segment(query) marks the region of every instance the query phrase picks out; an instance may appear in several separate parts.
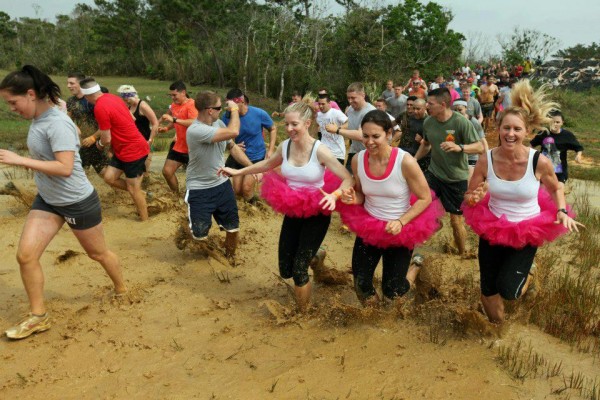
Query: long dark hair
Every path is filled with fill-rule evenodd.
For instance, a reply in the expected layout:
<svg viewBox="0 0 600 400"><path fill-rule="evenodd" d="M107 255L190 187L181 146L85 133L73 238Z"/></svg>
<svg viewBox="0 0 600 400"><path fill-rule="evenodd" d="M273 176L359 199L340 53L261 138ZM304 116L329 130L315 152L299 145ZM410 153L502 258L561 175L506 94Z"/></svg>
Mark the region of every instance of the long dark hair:
<svg viewBox="0 0 600 400"><path fill-rule="evenodd" d="M12 72L5 77L0 84L0 90L7 91L14 95L25 95L29 89L34 89L37 99L42 99L49 98L52 103L58 104L61 92L59 86L48 76L32 65L25 65L18 71Z"/></svg>

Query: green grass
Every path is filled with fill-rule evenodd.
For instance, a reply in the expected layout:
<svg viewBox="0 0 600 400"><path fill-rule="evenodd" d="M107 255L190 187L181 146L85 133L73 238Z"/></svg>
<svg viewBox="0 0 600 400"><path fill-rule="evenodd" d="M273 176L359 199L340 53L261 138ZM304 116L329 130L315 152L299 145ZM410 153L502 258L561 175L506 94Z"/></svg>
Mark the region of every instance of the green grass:
<svg viewBox="0 0 600 400"><path fill-rule="evenodd" d="M141 99L145 100L149 99L149 103L159 118L168 111L168 107L172 100L168 95L171 81L162 81L139 78L103 76L96 77L99 84L108 88L111 93L116 94L119 86L125 84L134 85ZM0 148L7 148L17 150L25 150L27 133L30 122L11 112L4 101L0 101ZM251 91L248 95L252 105L262 108L270 112L277 109L277 100L263 97ZM220 88L205 86L196 86L192 87L188 86L191 97L195 97L198 92L205 90L213 90L224 98L229 88ZM160 134L156 146L158 151L166 150L170 141L174 134L174 130L164 134ZM66 86L67 77L60 75L51 75L52 79L60 85L64 101L71 96ZM0 80L10 71L0 70ZM280 130L280 137L284 132Z"/></svg>
<svg viewBox="0 0 600 400"><path fill-rule="evenodd" d="M563 90L556 90L552 93L552 97L560 103L565 121L565 128L573 132L584 147L584 157L592 159L595 165L594 171L585 171L591 168L584 168L573 165L573 178L576 173L582 176L590 176L596 180L600 180L600 173L596 170L600 163L600 112L600 87L592 90L584 92L575 92Z"/></svg>
<svg viewBox="0 0 600 400"><path fill-rule="evenodd" d="M552 95L561 105L565 120L565 128L573 131L584 147L584 157L593 162L593 166L579 166L572 161L572 178L600 181L600 114L600 88L580 93L563 90L554 90ZM111 93L116 93L118 87L123 84L129 84L134 86L142 99L150 98L149 103L155 111L158 117L167 111L171 100L168 96L170 81L162 81L131 77L97 76L98 82L109 89ZM19 116L9 111L5 103L0 100L0 148L10 148L16 150L24 150L29 121L24 120ZM276 100L250 92L248 95L252 105L265 109L269 114L278 108ZM218 88L206 86L189 87L192 98L201 90L212 90L224 97L229 88ZM169 132L161 135L156 146L158 151L166 149L174 132ZM64 100L71 96L66 87L66 76L51 76L61 87ZM286 136L281 119L276 118L279 141L283 140ZM0 70L0 78L5 76L9 71Z"/></svg>

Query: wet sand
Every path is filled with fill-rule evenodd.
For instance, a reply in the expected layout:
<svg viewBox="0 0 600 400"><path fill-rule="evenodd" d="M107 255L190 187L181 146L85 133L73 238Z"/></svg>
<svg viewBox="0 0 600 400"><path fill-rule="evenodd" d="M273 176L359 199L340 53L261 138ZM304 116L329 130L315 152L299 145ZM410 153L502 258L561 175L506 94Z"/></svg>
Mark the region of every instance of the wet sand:
<svg viewBox="0 0 600 400"><path fill-rule="evenodd" d="M364 310L357 301L348 273L354 236L342 231L336 215L324 243L329 251L324 264L340 279L314 284L314 308L306 315L295 314L288 286L277 275L277 241L282 218L263 205L240 207L241 241L235 268L222 256L222 234L213 226L208 247L201 247L181 236L180 229L187 206L168 194L158 171L153 172L150 187L155 198L150 204L153 216L145 224L137 221L128 194L115 192L90 174L103 202L105 231L109 245L120 257L131 294L119 303L110 298L110 283L99 265L88 259L69 230L64 227L41 258L46 277L45 293L53 324L50 330L18 342L0 338L0 398L65 399L417 399L546 399L579 398L575 390L551 394L563 386L562 377L515 379L497 361L498 347L520 340L533 346L551 362L563 360L566 370L580 372L591 379L599 375L597 366L589 356L571 351L569 347L516 317L501 331L486 322L478 307L478 274L476 258L463 259L451 253L449 223L421 250L427 258L417 286L396 309ZM27 209L19 196L0 194L0 218L4 233L0 239L0 326L4 330L28 310L14 254ZM33 190L33 180L17 175L12 179L22 191ZM162 164L156 155L153 170ZM8 181L0 175L1 187Z"/></svg>

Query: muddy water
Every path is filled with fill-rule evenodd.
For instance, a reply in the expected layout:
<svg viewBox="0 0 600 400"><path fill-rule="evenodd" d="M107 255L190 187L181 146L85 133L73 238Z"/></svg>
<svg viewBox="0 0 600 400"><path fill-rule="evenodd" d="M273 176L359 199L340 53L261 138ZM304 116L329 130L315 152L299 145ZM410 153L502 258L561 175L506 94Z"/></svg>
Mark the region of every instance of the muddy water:
<svg viewBox="0 0 600 400"><path fill-rule="evenodd" d="M354 236L344 232L335 216L325 242L328 252L324 265L335 279L314 285L314 308L306 315L295 314L288 286L277 275L277 244L281 217L262 207L241 206L241 244L235 269L222 257L220 232L213 228L208 249L176 241L186 206L170 196L157 173L151 181L155 214L147 223L137 222L128 195L110 190L96 176L91 177L103 200L106 237L110 246L120 257L132 294L116 304L109 296L109 282L99 266L85 256L71 233L65 227L42 256L46 280L45 291L53 328L20 342L0 341L0 398L95 399L155 398L160 399L417 399L539 399L580 398L576 390L559 391L564 383L560 377L515 379L496 358L500 345L512 346L519 340L530 344L550 362L562 361L564 373L580 372L590 379L600 376L598 365L589 355L572 352L568 346L515 319L502 331L488 324L477 307L477 266L475 258L464 259L452 254L447 219L443 231L421 249L427 259L417 286L398 307L365 311L356 300L348 272ZM14 196L0 195L1 205L11 211L0 216L4 234L0 239L0 326L7 327L28 309L14 256L26 209ZM21 179L18 184L32 189L31 180Z"/></svg>

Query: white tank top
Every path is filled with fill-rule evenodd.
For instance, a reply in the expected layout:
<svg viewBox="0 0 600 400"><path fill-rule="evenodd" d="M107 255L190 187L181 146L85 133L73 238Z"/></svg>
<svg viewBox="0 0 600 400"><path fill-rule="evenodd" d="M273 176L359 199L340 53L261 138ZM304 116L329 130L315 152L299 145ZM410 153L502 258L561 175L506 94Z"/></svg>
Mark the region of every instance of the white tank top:
<svg viewBox="0 0 600 400"><path fill-rule="evenodd" d="M379 177L374 177L368 170L368 158L365 150L360 151L357 155L358 159L358 174L363 192L365 196L364 206L367 212L372 216L380 220L389 221L400 218L410 207L410 191L407 183L402 173L401 166L403 158L406 152L398 148L393 148L390 156L390 160L383 176Z"/></svg>
<svg viewBox="0 0 600 400"><path fill-rule="evenodd" d="M321 144L320 140L316 140L312 149L309 161L304 165L299 167L292 165L288 162L288 154L289 138L282 143L282 153L283 161L281 167L281 173L285 178L289 187L296 189L308 187L317 188L322 188L324 184L324 177L325 167L318 161L317 150Z"/></svg>
<svg viewBox="0 0 600 400"><path fill-rule="evenodd" d="M509 181L503 180L497 177L494 171L492 161L491 150L487 151L488 167L487 178L489 185L488 190L490 194L489 207L490 211L497 217L504 215L510 222L518 222L535 216L540 213L540 208L538 202L538 193L540 185L540 181L535 177L535 172L533 169L533 158L536 151L530 148L525 175L516 181Z"/></svg>

